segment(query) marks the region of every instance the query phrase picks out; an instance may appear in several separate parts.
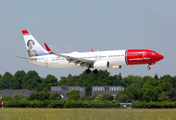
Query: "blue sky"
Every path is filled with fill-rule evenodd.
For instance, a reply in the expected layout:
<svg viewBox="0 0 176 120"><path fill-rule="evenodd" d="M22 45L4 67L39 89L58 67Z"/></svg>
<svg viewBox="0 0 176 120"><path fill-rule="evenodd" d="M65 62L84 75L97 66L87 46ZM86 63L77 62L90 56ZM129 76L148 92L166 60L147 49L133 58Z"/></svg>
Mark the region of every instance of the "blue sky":
<svg viewBox="0 0 176 120"><path fill-rule="evenodd" d="M154 76L156 73L161 76L168 74L175 76L176 66L175 46L176 42L176 1L154 0L156 1L150 0L147 1L143 0L129 0L125 1L119 0L113 0L109 1L105 0L91 0L87 1L75 0L54 0L50 1L46 0L41 1L37 0L24 1L20 0L11 1L9 0L4 1L0 0L0 39L1 43L0 45L1 51L0 74L2 75L7 71L13 74L19 70L23 70L26 72L33 70L37 71L41 77L45 77L49 74L56 76L59 80L61 76L69 76L67 74L78 75L86 69L58 69L39 66L29 63L24 59L13 57L15 55L28 56L22 35L21 30L26 29L35 37L40 44L44 47L44 43L45 41L54 52L65 53L75 51L82 52L91 51L91 48L101 51L103 50L138 49L148 49L153 50L163 55L165 58L154 65L151 66L151 71L147 70L147 65L127 66L122 66L122 69L118 70L109 70L112 76L121 72L123 77L130 75L138 75L143 76L147 75Z"/></svg>

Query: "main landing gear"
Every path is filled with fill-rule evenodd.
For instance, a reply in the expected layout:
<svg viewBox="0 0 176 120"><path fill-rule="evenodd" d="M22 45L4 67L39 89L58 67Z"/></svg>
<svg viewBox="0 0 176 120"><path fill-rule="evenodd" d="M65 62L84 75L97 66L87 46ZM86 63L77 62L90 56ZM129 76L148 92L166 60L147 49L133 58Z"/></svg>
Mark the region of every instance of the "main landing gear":
<svg viewBox="0 0 176 120"><path fill-rule="evenodd" d="M96 68L94 71L93 69L93 73L96 74L98 73L98 70ZM86 73L88 73L88 75L91 71L89 68L87 70L86 68Z"/></svg>
<svg viewBox="0 0 176 120"><path fill-rule="evenodd" d="M89 69L90 68L86 69L86 73L90 73L92 71Z"/></svg>
<svg viewBox="0 0 176 120"><path fill-rule="evenodd" d="M148 65L147 69L150 70L152 68Z"/></svg>
<svg viewBox="0 0 176 120"><path fill-rule="evenodd" d="M98 70L96 69L92 71L94 72L92 73L97 74L98 72Z"/></svg>

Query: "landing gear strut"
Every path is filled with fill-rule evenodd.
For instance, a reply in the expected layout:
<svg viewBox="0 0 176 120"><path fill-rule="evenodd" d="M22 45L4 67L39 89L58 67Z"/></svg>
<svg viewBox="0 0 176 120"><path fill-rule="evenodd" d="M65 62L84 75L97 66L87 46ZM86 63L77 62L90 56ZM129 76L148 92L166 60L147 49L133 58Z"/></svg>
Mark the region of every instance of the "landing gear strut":
<svg viewBox="0 0 176 120"><path fill-rule="evenodd" d="M152 68L148 65L147 69L150 70Z"/></svg>

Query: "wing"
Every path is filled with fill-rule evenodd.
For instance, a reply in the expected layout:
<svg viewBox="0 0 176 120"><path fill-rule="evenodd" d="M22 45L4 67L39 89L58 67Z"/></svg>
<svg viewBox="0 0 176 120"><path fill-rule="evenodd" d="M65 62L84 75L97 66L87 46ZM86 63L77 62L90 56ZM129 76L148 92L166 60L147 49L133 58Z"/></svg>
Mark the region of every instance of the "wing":
<svg viewBox="0 0 176 120"><path fill-rule="evenodd" d="M75 63L75 65L81 64L79 65L81 66L84 67L82 66L87 66L88 68L92 67L92 66L95 61L93 60L83 59L71 56L60 54L55 53L51 51L49 47L48 47L46 43L44 43L46 48L49 53L60 57L66 58L67 61L69 61L69 63Z"/></svg>
<svg viewBox="0 0 176 120"><path fill-rule="evenodd" d="M61 56L60 57L66 58L67 62L68 60L70 64L71 62L74 63L76 64L74 65L80 64L80 66L84 66L91 67L91 65L96 61L93 60L83 59L75 57L64 55L51 52L51 54L53 54L57 56Z"/></svg>

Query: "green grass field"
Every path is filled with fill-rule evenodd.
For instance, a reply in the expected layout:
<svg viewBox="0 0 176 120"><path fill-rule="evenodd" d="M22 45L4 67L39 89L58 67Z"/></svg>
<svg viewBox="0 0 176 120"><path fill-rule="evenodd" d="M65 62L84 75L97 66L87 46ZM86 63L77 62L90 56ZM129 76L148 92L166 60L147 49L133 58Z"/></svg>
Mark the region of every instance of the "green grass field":
<svg viewBox="0 0 176 120"><path fill-rule="evenodd" d="M42 108L0 108L0 120L176 120L176 109L101 109L97 108L93 109L91 108L83 109L79 108L67 109L60 109Z"/></svg>

